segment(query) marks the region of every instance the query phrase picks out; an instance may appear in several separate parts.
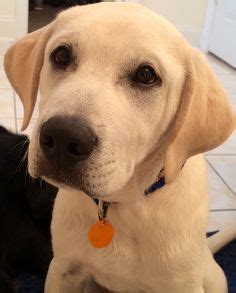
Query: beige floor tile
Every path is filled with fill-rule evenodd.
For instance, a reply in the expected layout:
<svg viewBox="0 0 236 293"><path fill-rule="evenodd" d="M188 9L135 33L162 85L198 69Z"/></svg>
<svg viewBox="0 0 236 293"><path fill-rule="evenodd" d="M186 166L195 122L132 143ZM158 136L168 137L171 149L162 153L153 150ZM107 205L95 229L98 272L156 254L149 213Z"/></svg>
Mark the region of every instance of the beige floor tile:
<svg viewBox="0 0 236 293"><path fill-rule="evenodd" d="M234 109L235 110L236 110L235 105L236 107L236 93L228 93L228 97L229 101L232 105ZM236 83L236 80L235 81Z"/></svg>
<svg viewBox="0 0 236 293"><path fill-rule="evenodd" d="M0 89L11 89L11 86L2 67L0 67Z"/></svg>
<svg viewBox="0 0 236 293"><path fill-rule="evenodd" d="M227 187L221 179L212 168L208 165L207 164L208 170L209 189L210 201L210 209L213 210L225 210L236 209L236 195L233 194L231 190Z"/></svg>
<svg viewBox="0 0 236 293"><path fill-rule="evenodd" d="M3 65L4 56L2 55L0 55L0 88L7 89L12 89L12 88L7 78L4 70ZM1 45L0 46L0 52L1 50ZM1 44L1 40L0 43Z"/></svg>
<svg viewBox="0 0 236 293"><path fill-rule="evenodd" d="M219 63L213 62L208 60L210 65L210 66L217 76L219 77L219 75L223 75L234 74L234 72L235 70L231 68L226 64Z"/></svg>
<svg viewBox="0 0 236 293"><path fill-rule="evenodd" d="M220 230L226 228L231 224L236 223L236 211L219 211L215 212L211 212L210 215L208 223L208 229L206 230L211 231Z"/></svg>
<svg viewBox="0 0 236 293"><path fill-rule="evenodd" d="M207 160L210 164L221 177L224 181L230 188L234 193L236 198L236 156L230 156L232 155L226 156L220 155L222 156L206 156L206 157Z"/></svg>
<svg viewBox="0 0 236 293"><path fill-rule="evenodd" d="M235 74L236 76L236 70L233 68L228 64L222 60L218 58L214 55L210 53L208 54L206 54L207 59L212 68L215 72L215 73L224 74Z"/></svg>
<svg viewBox="0 0 236 293"><path fill-rule="evenodd" d="M236 93L236 76L234 75L218 75L218 77L223 87L228 95L230 100L232 103L236 101L235 99Z"/></svg>
<svg viewBox="0 0 236 293"><path fill-rule="evenodd" d="M213 62L212 64L210 61L210 65L218 77L223 76L223 77L226 76L236 77L236 69L231 68L230 66L223 62L222 63L217 61L216 62L216 63Z"/></svg>
<svg viewBox="0 0 236 293"><path fill-rule="evenodd" d="M18 95L15 93L16 109L16 115L17 119L21 118L19 119L23 118L24 115L23 104L22 104L20 99Z"/></svg>
<svg viewBox="0 0 236 293"><path fill-rule="evenodd" d="M231 102L232 103L236 103L236 70L231 67L227 64L211 54L206 54L207 58L213 70L214 71L221 82L225 90L228 95Z"/></svg>
<svg viewBox="0 0 236 293"><path fill-rule="evenodd" d="M232 105L235 112L236 114L236 103L235 103Z"/></svg>
<svg viewBox="0 0 236 293"><path fill-rule="evenodd" d="M4 56L5 55L0 55L0 70L4 70L3 66ZM1 51L1 47L0 45L0 49Z"/></svg>
<svg viewBox="0 0 236 293"><path fill-rule="evenodd" d="M236 130L229 138L226 142L217 148L213 149L213 150L208 152L207 155L225 155L223 154L230 155L236 155Z"/></svg>
<svg viewBox="0 0 236 293"><path fill-rule="evenodd" d="M11 90L7 89L0 89L0 118L13 118L15 117L14 110L14 104L13 93Z"/></svg>
<svg viewBox="0 0 236 293"><path fill-rule="evenodd" d="M0 125L5 127L6 128L11 131L16 132L16 126L15 119L0 118Z"/></svg>
<svg viewBox="0 0 236 293"><path fill-rule="evenodd" d="M11 44L12 42L13 44L13 41L1 40L0 41L0 55L4 55L6 51Z"/></svg>
<svg viewBox="0 0 236 293"><path fill-rule="evenodd" d="M22 119L24 115L23 105L22 104L18 95L15 92L16 106L16 113L17 119ZM34 111L32 116L33 118L37 118L38 116L38 109L39 97L38 95L37 100Z"/></svg>

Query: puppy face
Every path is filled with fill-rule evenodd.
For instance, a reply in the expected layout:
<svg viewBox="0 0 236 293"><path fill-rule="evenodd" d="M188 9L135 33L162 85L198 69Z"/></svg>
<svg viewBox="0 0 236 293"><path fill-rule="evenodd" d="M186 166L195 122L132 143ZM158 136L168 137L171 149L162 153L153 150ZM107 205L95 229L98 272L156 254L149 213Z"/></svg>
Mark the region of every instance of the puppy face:
<svg viewBox="0 0 236 293"><path fill-rule="evenodd" d="M161 136L172 119L177 106L183 81L184 71L181 60L177 60L166 50L169 45L169 50L179 50L178 46L171 40L172 34L163 39L163 35L166 31L165 23L160 22L158 29L153 20L149 21L149 16L138 9L132 9L132 14L124 7L115 12L112 6L98 9L87 9L75 8L61 14L56 21L54 32L48 42L45 51L44 63L41 71L40 86L41 99L40 104L40 114L31 141L29 153L29 171L34 176L42 176L51 180L55 183L67 185L76 189L81 189L90 195L98 196L107 195L121 188L132 176L135 166L141 162L157 146ZM45 158L39 143L39 136L43 122L55 116L62 116L69 120L71 116L81 118L89 124L97 136L98 142L89 158L67 168L60 168L58 164L53 164ZM172 98L172 92L177 96Z"/></svg>
<svg viewBox="0 0 236 293"><path fill-rule="evenodd" d="M41 69L35 62L34 72L40 72L39 85L41 99L39 117L32 136L29 151L29 173L35 177L42 177L56 185L81 190L89 195L108 200L111 194L121 189L133 176L135 168L143 162L147 156L160 146L164 138L169 137L171 143L166 146L168 155L165 161L170 179L174 177L188 156L212 147L224 140L232 130L233 121L214 143L207 141L199 147L195 140L200 138L197 132L192 138L192 122L196 128L199 122L189 109L195 107L195 111L201 111L200 100L204 95L209 98L208 87L200 83L203 78L207 84L214 77L201 59L195 67L192 63L193 50L173 27L161 17L138 5L117 3L104 3L73 8L61 13L52 25L45 29L51 33L45 33L40 45L33 45L41 48L33 56L43 55ZM60 152L57 159L50 160L43 150L40 136L46 123L56 117L60 119L53 126L57 131L69 144L73 143L73 153L79 153L81 144L76 141L76 148L73 139L80 136L85 137L93 135L94 143L86 159L77 159L71 164L62 164ZM201 91L196 85L196 68L201 65L205 70L198 81L202 86ZM5 65L9 78L14 86L7 59ZM29 103L22 98L26 114L29 112ZM199 129L201 136L205 135L202 125ZM207 116L208 111L204 102L204 112ZM192 99L196 92L200 97ZM193 118L189 118L187 114L189 110ZM85 125L81 133L81 124ZM227 105L227 111L232 115ZM222 90L217 88L217 93Z"/></svg>

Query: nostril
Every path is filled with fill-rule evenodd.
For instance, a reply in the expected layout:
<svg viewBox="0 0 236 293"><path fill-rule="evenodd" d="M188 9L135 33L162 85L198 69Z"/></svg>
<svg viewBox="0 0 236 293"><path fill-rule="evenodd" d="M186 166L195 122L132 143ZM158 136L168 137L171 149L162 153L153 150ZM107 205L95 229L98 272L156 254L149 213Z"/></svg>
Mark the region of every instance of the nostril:
<svg viewBox="0 0 236 293"><path fill-rule="evenodd" d="M74 143L69 143L68 147L67 148L68 152L73 155L78 156L82 155L84 154L80 151L82 150L80 149L78 144Z"/></svg>
<svg viewBox="0 0 236 293"><path fill-rule="evenodd" d="M97 145L98 145L98 139L92 128L84 121L77 118L71 118L65 117L55 116L43 123L41 129L39 138L39 142L41 150L45 158L56 166L61 168L62 166L66 167L71 166L76 164L76 162L88 159Z"/></svg>
<svg viewBox="0 0 236 293"><path fill-rule="evenodd" d="M53 139L51 136L46 135L42 137L41 142L42 144L49 148L54 148L55 144L55 143Z"/></svg>

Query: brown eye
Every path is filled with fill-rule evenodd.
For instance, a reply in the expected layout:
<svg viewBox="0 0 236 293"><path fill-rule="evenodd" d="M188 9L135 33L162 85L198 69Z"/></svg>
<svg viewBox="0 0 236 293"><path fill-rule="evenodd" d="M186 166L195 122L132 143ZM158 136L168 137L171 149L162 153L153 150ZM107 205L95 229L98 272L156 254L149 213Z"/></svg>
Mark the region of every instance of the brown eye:
<svg viewBox="0 0 236 293"><path fill-rule="evenodd" d="M72 60L72 52L71 47L70 47L66 45L62 45L58 47L51 53L51 54L50 58L53 63L57 66L62 67L60 68L65 68L69 66Z"/></svg>
<svg viewBox="0 0 236 293"><path fill-rule="evenodd" d="M154 69L149 65L144 65L140 67L139 67L136 72L135 75L134 80L135 78L135 82L140 83L147 85L149 85L154 84L157 80L161 80L160 79L157 75Z"/></svg>

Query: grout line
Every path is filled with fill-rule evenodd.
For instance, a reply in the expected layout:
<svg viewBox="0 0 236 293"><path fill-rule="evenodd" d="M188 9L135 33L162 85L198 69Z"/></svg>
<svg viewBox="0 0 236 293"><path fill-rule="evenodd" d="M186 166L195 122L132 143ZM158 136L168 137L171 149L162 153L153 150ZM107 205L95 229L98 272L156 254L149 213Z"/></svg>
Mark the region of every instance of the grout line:
<svg viewBox="0 0 236 293"><path fill-rule="evenodd" d="M228 212L235 211L236 213L236 209L232 208L234 209L210 209L210 212Z"/></svg>
<svg viewBox="0 0 236 293"><path fill-rule="evenodd" d="M14 113L15 127L16 133L18 133L17 118L17 113L16 102L15 91L13 91L13 95L14 107Z"/></svg>
<svg viewBox="0 0 236 293"><path fill-rule="evenodd" d="M233 194L234 196L235 194L235 193L232 189L228 184L222 177L219 173L214 167L207 159L206 157L206 160L208 164L215 172L220 178L223 182L230 190Z"/></svg>
<svg viewBox="0 0 236 293"><path fill-rule="evenodd" d="M228 154L230 153L224 154L209 154L208 153L204 154L205 157L209 156L213 157L211 156L236 156L236 152L235 154Z"/></svg>

